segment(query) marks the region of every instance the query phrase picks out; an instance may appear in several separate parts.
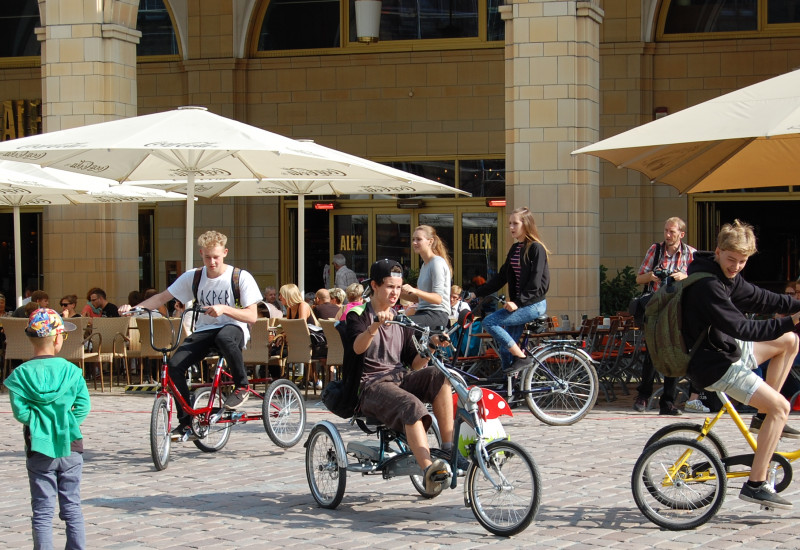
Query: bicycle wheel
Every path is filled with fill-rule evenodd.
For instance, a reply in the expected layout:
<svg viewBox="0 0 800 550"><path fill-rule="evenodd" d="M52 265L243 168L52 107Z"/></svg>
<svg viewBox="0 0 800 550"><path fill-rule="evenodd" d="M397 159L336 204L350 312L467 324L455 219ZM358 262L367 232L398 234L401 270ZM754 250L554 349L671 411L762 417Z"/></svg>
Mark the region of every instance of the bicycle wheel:
<svg viewBox="0 0 800 550"><path fill-rule="evenodd" d="M663 528L671 530L693 529L705 523L716 514L724 500L727 480L724 468L716 453L706 446L692 439L675 437L660 440L645 449L634 466L631 483L634 499L639 509L650 521Z"/></svg>
<svg viewBox="0 0 800 550"><path fill-rule="evenodd" d="M421 474L417 475L411 475L410 478L413 485L419 494L426 498L433 498L439 495L444 488L443 484L439 484L436 490L432 493L427 492L425 487L424 476ZM440 449L442 444L440 432L437 424L434 420L427 432L428 438L429 449L433 450ZM454 452L458 452L458 450L454 448Z"/></svg>
<svg viewBox="0 0 800 550"><path fill-rule="evenodd" d="M167 468L170 457L171 440L170 435L170 421L171 413L167 397L161 396L156 399L154 403L151 415L150 428L150 440L151 454L156 470L161 471Z"/></svg>
<svg viewBox="0 0 800 550"><path fill-rule="evenodd" d="M533 366L525 371L522 381L522 388L527 406L538 420L549 425L562 426L574 424L584 417L593 407L596 402L599 391L598 377L594 367L581 353L567 347L546 349L535 356Z"/></svg>
<svg viewBox="0 0 800 550"><path fill-rule="evenodd" d="M346 483L346 467L341 467L337 455L337 441L342 445L340 436L337 431L324 424L317 424L312 429L306 444L306 471L308 483L313 497L320 506L325 508L334 509L338 506L344 495ZM344 461L347 457L341 457Z"/></svg>
<svg viewBox="0 0 800 550"><path fill-rule="evenodd" d="M698 424L686 423L675 423L663 427L655 432L648 440L644 446L645 449L657 441L670 437L684 437L704 442L712 448L721 460L728 456L728 452L722 440L714 433L710 431L704 438L699 439L702 430L702 426Z"/></svg>
<svg viewBox="0 0 800 550"><path fill-rule="evenodd" d="M204 452L215 452L223 448L226 444L230 436L231 424L228 422L219 423L209 426L207 422L201 425L201 421L205 420L205 414L197 417L192 417L192 426L194 433L199 437L193 442L197 447ZM211 388L202 388L195 393L194 401L195 407L204 407L208 405L211 391ZM216 393L211 415L223 409L224 400L221 394Z"/></svg>
<svg viewBox="0 0 800 550"><path fill-rule="evenodd" d="M270 385L264 397L262 405L262 421L269 437L275 444L283 448L289 448L298 443L302 437L306 422L306 411L303 398L297 386L289 380L280 379Z"/></svg>
<svg viewBox="0 0 800 550"><path fill-rule="evenodd" d="M499 440L491 443L485 448L488 456L487 468L493 480L488 479L473 460L466 477L468 503L479 523L491 533L501 536L512 536L526 529L536 516L541 500L541 484L540 475L533 459L521 446L514 442L506 440ZM496 488L492 481L500 485Z"/></svg>

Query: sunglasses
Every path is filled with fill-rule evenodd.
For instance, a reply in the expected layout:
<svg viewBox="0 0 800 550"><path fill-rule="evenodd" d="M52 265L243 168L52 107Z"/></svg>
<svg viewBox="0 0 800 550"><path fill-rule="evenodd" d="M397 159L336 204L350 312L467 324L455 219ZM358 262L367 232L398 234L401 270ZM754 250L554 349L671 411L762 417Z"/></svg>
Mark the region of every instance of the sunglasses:
<svg viewBox="0 0 800 550"><path fill-rule="evenodd" d="M63 308L65 308L72 304L66 303L62 303L59 305Z"/></svg>

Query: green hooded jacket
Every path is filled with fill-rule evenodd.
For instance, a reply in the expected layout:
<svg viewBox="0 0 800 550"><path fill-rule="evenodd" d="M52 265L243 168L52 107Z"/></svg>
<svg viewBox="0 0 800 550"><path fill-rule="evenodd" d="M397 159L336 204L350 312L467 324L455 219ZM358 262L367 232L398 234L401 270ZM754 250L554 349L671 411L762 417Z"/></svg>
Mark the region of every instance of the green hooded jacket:
<svg viewBox="0 0 800 550"><path fill-rule="evenodd" d="M14 370L4 383L10 392L10 400L14 417L29 428L31 437L31 450L53 458L65 457L71 455L71 442L82 438L80 426L90 412L90 397L81 369L65 359L57 357L46 357L25 362Z"/></svg>

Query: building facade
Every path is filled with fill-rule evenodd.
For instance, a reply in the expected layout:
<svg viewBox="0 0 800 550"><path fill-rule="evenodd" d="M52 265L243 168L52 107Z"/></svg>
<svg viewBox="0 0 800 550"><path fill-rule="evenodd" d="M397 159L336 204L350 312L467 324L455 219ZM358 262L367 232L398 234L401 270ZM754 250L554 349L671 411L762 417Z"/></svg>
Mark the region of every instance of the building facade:
<svg viewBox="0 0 800 550"><path fill-rule="evenodd" d="M511 208L529 206L551 254L550 313L597 314L600 264L614 270L638 265L647 247L660 236L663 220L676 214L689 222L689 243L709 247L719 224L738 216L756 223L762 233L766 268L756 273L762 283L798 277L795 235L773 215L793 207L794 194L788 189L682 197L669 187L652 185L638 174L569 153L581 146L721 94L796 68L800 57L800 18L789 1L615 0L546 0L417 2L382 0L379 41L360 42L355 22L356 0L328 0L308 5L294 0L105 0L27 1L28 10L5 7L9 39L0 53L0 98L4 103L4 139L189 105L204 105L212 111L281 134L316 142L469 190L474 197L417 197L412 201L385 196L318 197L308 200L304 235L296 235L296 200L251 198L200 201L196 210L196 233L215 227L231 237L231 261L252 271L263 285L294 282L296 238L305 239L306 291L321 287L323 269L334 253L344 253L355 272L365 275L370 262L382 257L396 257L412 270L420 265L410 248L410 235L417 224L433 225L452 249L455 283L465 285L496 270L510 244L505 220ZM44 207L27 222L40 236L29 245L39 253L24 269L53 296L102 287L121 303L129 290L143 286L162 288L183 269L184 217L182 204L93 207Z"/></svg>

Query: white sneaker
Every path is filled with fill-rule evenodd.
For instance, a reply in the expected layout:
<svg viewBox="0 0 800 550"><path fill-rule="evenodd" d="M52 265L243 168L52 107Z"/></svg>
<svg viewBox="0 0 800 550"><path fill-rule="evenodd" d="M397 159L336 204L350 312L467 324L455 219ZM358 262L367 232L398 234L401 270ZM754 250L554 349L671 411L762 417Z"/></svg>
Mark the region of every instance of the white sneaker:
<svg viewBox="0 0 800 550"><path fill-rule="evenodd" d="M321 380L318 380L316 383L316 388L317 390L321 390L323 386L323 384Z"/></svg>
<svg viewBox="0 0 800 550"><path fill-rule="evenodd" d="M699 413L709 413L710 409L707 407L705 407L699 399L694 399L696 400L687 401L684 409L686 412Z"/></svg>

